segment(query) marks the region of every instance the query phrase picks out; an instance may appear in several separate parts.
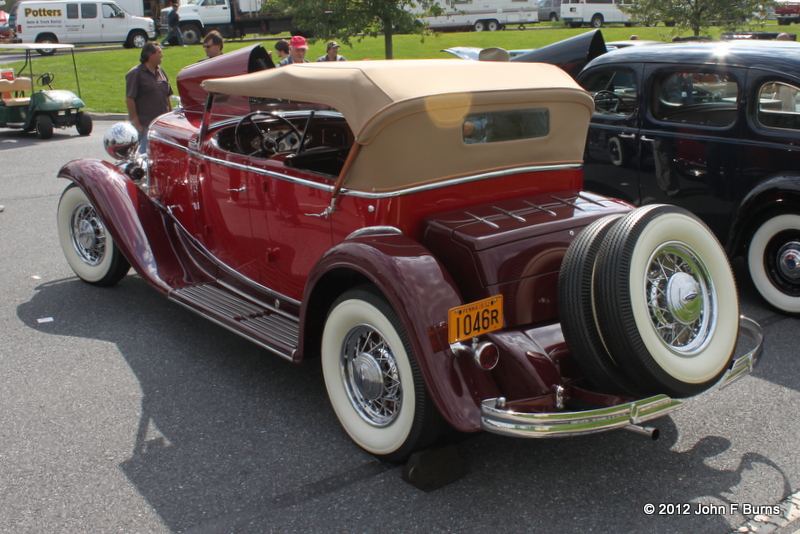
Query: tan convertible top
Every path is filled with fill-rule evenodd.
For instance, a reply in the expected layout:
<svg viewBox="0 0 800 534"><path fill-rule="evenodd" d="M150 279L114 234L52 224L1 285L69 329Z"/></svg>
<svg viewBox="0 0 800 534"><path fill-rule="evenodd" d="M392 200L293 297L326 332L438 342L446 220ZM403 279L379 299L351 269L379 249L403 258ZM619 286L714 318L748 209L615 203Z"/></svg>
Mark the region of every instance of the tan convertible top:
<svg viewBox="0 0 800 534"><path fill-rule="evenodd" d="M376 191L388 191L458 176L521 166L582 163L584 143L594 105L592 98L564 71L551 65L532 63L482 62L444 59L435 60L362 61L296 64L229 78L205 80L203 86L208 92L267 98L277 98L328 105L342 113L362 149L350 169L346 182L349 188ZM550 129L546 137L476 145L465 144L462 138L463 119L468 113L535 109L548 109ZM402 153L408 154L400 165L386 166L386 159ZM373 172L378 168L383 170L378 180Z"/></svg>
<svg viewBox="0 0 800 534"><path fill-rule="evenodd" d="M278 98L329 105L342 113L361 143L369 141L362 138L362 130L381 110L391 105L437 95L456 94L468 95L489 92L493 93L492 100L499 103L518 101L521 97L518 90L529 94L523 98L533 99L532 94L541 89L566 89L564 97L592 106L591 98L583 92L569 75L548 64L481 62L444 59L440 60L416 60L329 62L297 64L229 78L207 80L202 84L206 91L246 96Z"/></svg>

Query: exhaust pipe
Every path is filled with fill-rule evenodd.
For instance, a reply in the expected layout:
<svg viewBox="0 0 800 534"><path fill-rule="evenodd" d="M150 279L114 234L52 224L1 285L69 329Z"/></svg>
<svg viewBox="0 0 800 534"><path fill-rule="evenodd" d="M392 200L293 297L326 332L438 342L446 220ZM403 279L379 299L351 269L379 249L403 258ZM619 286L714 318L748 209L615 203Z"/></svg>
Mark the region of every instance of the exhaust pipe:
<svg viewBox="0 0 800 534"><path fill-rule="evenodd" d="M653 427L649 427L631 424L623 427L624 429L632 432L650 437L651 440L658 440L660 436L660 433L658 429Z"/></svg>

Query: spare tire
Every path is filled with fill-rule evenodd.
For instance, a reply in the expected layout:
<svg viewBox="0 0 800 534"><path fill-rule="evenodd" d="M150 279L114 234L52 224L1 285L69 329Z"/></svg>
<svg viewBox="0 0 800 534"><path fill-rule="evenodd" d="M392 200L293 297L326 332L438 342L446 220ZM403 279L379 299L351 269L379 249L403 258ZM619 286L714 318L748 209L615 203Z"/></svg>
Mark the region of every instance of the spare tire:
<svg viewBox="0 0 800 534"><path fill-rule="evenodd" d="M593 284L596 260L604 239L611 228L623 215L615 214L598 219L585 228L571 243L564 257L558 278L558 303L563 335L573 357L587 379L604 393L619 394L636 394L636 387L619 367L607 350L595 317L595 304L593 296Z"/></svg>
<svg viewBox="0 0 800 534"><path fill-rule="evenodd" d="M650 395L664 393L674 397L685 397L698 394L717 382L730 364L738 335L739 309L735 280L726 255L713 233L694 215L678 207L666 205L650 205L633 211L616 223L604 239L596 261L593 292L598 326L609 354L642 393Z"/></svg>

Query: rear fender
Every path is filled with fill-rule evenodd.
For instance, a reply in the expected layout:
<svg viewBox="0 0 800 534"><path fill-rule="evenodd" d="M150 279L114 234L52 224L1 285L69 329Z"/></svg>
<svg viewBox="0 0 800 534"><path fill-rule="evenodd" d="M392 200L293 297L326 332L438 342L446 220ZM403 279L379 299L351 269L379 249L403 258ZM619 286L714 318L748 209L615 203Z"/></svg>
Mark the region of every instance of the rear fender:
<svg viewBox="0 0 800 534"><path fill-rule="evenodd" d="M767 212L771 215L776 215L782 212L798 213L798 206L800 206L800 175L785 173L768 178L749 191L735 211L731 223L728 241L725 248L728 255L732 258L746 253L750 235L756 230L754 226Z"/></svg>
<svg viewBox="0 0 800 534"><path fill-rule="evenodd" d="M335 299L347 290L363 283L372 283L381 291L398 315L408 334L421 372L429 393L440 413L451 426L461 431L475 431L479 429L480 400L498 392L490 373L478 370L473 364L462 365L447 345L447 318L449 309L464 303L459 291L447 271L433 254L417 242L403 235L383 235L346 240L329 250L315 266L307 283L301 311L300 347L295 359L302 359L303 355L319 354L319 345L327 314Z"/></svg>
<svg viewBox="0 0 800 534"><path fill-rule="evenodd" d="M92 204L123 255L142 278L160 292L167 294L171 288L197 283L198 273L188 261L188 256L180 251L191 244L180 232L165 213L127 176L109 162L91 159L72 160L59 170L59 177L70 180L82 189Z"/></svg>

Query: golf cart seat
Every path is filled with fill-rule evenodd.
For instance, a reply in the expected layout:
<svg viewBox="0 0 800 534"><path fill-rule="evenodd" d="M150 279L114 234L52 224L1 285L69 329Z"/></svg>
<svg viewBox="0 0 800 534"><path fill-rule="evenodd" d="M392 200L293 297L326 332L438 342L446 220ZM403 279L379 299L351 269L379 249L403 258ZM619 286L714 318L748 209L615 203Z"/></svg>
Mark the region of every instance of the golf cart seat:
<svg viewBox="0 0 800 534"><path fill-rule="evenodd" d="M15 106L28 105L31 97L11 97L12 93L25 92L31 92L33 87L31 79L26 77L19 77L12 80L0 79L0 101L6 106Z"/></svg>

